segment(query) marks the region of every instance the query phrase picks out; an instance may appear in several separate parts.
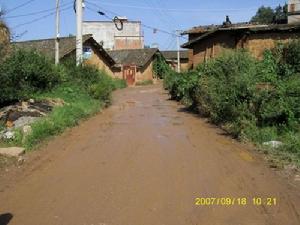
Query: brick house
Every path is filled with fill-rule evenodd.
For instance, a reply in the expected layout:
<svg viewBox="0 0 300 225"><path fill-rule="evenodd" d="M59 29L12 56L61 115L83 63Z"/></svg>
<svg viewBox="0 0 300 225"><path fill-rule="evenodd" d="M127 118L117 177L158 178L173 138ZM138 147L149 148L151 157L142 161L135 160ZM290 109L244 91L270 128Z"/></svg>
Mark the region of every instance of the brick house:
<svg viewBox="0 0 300 225"><path fill-rule="evenodd" d="M93 34L94 39L103 46L104 49L109 50L133 49L140 49L144 48L144 38L143 34L142 25L140 21L130 21L126 18L122 18L122 29L118 29L113 21L83 21L83 34Z"/></svg>
<svg viewBox="0 0 300 225"><path fill-rule="evenodd" d="M236 49L243 48L248 50L257 58L261 58L265 49L271 49L279 42L285 42L289 40L299 38L300 36L300 25L290 25L286 24L282 25L264 25L242 24L233 24L235 25L223 26L216 26L196 27L183 33L189 35L189 41L181 46L184 48L190 49L189 58L189 64L194 67L203 62L211 58L217 57L219 55L226 49Z"/></svg>
<svg viewBox="0 0 300 225"><path fill-rule="evenodd" d="M177 69L177 61L178 61L177 57L178 52L176 51L161 51L162 54L166 60L166 61L171 68L176 71ZM188 51L185 50L181 50L180 53L180 67L182 71L187 71L189 68L189 58Z"/></svg>
<svg viewBox="0 0 300 225"><path fill-rule="evenodd" d="M83 35L83 53L84 63L96 66L99 70L105 71L109 76L114 76L112 69L111 69L115 63L115 62L110 56L103 48L103 47L96 42L91 35ZM43 39L41 40L35 40L20 42L16 42L12 43L16 48L34 49L52 59L54 59L55 55L55 39ZM66 60L69 58L75 58L76 52L76 37L61 37L60 40L60 60Z"/></svg>
<svg viewBox="0 0 300 225"><path fill-rule="evenodd" d="M126 80L128 85L134 85L137 83L150 80L153 81L156 79L153 70L153 64L158 54L161 54L158 49L154 48L147 49L137 49L119 50L107 51L116 63L113 70L115 77Z"/></svg>

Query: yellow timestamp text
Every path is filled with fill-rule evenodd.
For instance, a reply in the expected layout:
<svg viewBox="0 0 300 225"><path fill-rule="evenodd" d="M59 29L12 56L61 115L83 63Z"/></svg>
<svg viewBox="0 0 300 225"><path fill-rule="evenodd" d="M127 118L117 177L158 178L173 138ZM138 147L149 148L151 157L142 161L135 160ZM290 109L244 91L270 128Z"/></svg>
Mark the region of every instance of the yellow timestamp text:
<svg viewBox="0 0 300 225"><path fill-rule="evenodd" d="M195 198L195 205L198 206L232 206L236 205L241 206L253 205L256 206L276 206L278 203L277 198L271 197L264 198L258 197L249 198L245 197L234 198L230 197L223 197L219 198L209 197L201 197L199 198Z"/></svg>

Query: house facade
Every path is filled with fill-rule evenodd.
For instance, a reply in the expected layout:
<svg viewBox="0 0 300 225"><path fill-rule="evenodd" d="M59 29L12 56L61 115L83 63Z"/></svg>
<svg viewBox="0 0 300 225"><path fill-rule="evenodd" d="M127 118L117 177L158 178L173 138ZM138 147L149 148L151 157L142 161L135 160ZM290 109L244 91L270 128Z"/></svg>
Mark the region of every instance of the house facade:
<svg viewBox="0 0 300 225"><path fill-rule="evenodd" d="M117 25L112 21L87 21L83 22L83 34L92 34L94 38L98 43L102 45L104 49L109 50L133 49L140 49L144 48L144 39L141 22L139 21L130 21L123 17L121 27L117 27Z"/></svg>
<svg viewBox="0 0 300 225"><path fill-rule="evenodd" d="M206 27L202 28L198 27L184 33L189 35L189 41L181 46L184 48L190 49L189 61L194 67L201 63L205 62L207 60L218 56L226 49L237 49L241 48L249 50L250 53L257 58L262 58L264 51L275 47L276 43L289 41L300 37L300 25L290 25L286 24L282 25L263 25L241 24L238 24L227 27L221 26Z"/></svg>
<svg viewBox="0 0 300 225"><path fill-rule="evenodd" d="M178 51L161 51L161 53L164 57L169 66L175 71L177 71L178 65ZM183 50L181 50L180 53L180 67L181 71L187 71L189 68L189 51Z"/></svg>
<svg viewBox="0 0 300 225"><path fill-rule="evenodd" d="M83 53L84 63L96 66L100 70L105 71L109 76L114 76L112 68L115 62L110 56L103 48L103 47L96 42L91 35L83 35ZM55 39L44 39L40 40L36 40L20 42L14 42L13 46L20 48L28 49L32 49L37 51L43 54L52 59L54 59L55 55ZM60 60L66 60L71 58L75 59L76 51L76 37L61 37L60 40L60 50L59 54L60 56Z"/></svg>
<svg viewBox="0 0 300 225"><path fill-rule="evenodd" d="M289 0L288 3L288 24L299 24L300 22L300 0Z"/></svg>
<svg viewBox="0 0 300 225"><path fill-rule="evenodd" d="M113 69L114 75L116 78L125 79L128 85L134 85L140 82L152 80L150 81L154 81L156 79L153 70L153 63L159 53L160 55L159 49L137 49L121 50L107 51L116 63Z"/></svg>

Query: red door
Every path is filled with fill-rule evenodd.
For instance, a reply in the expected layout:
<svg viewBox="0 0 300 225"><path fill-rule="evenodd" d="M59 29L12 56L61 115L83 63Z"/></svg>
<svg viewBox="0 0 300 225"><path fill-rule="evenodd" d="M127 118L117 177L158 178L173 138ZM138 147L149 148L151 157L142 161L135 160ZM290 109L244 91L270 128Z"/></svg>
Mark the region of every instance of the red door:
<svg viewBox="0 0 300 225"><path fill-rule="evenodd" d="M136 68L135 66L124 66L123 69L123 77L127 82L128 85L133 85L135 84Z"/></svg>

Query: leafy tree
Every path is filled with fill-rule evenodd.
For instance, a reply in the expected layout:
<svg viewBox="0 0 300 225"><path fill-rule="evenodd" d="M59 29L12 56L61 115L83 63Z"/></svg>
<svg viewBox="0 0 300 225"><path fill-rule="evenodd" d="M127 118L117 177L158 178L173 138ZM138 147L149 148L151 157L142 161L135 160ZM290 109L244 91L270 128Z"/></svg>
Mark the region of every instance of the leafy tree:
<svg viewBox="0 0 300 225"><path fill-rule="evenodd" d="M257 14L253 17L252 18L250 22L264 24L269 24L273 23L274 17L274 10L270 7L261 6L256 13Z"/></svg>
<svg viewBox="0 0 300 225"><path fill-rule="evenodd" d="M250 22L254 23L265 24L279 24L286 23L287 21L288 7L286 3L284 6L279 5L274 9L273 9L270 7L261 6L256 13L257 14L253 17L252 17Z"/></svg>
<svg viewBox="0 0 300 225"><path fill-rule="evenodd" d="M277 6L274 10L274 22L278 24L279 22L279 24L283 23L287 23L288 9L288 7L286 3L284 6L278 5L280 6Z"/></svg>

